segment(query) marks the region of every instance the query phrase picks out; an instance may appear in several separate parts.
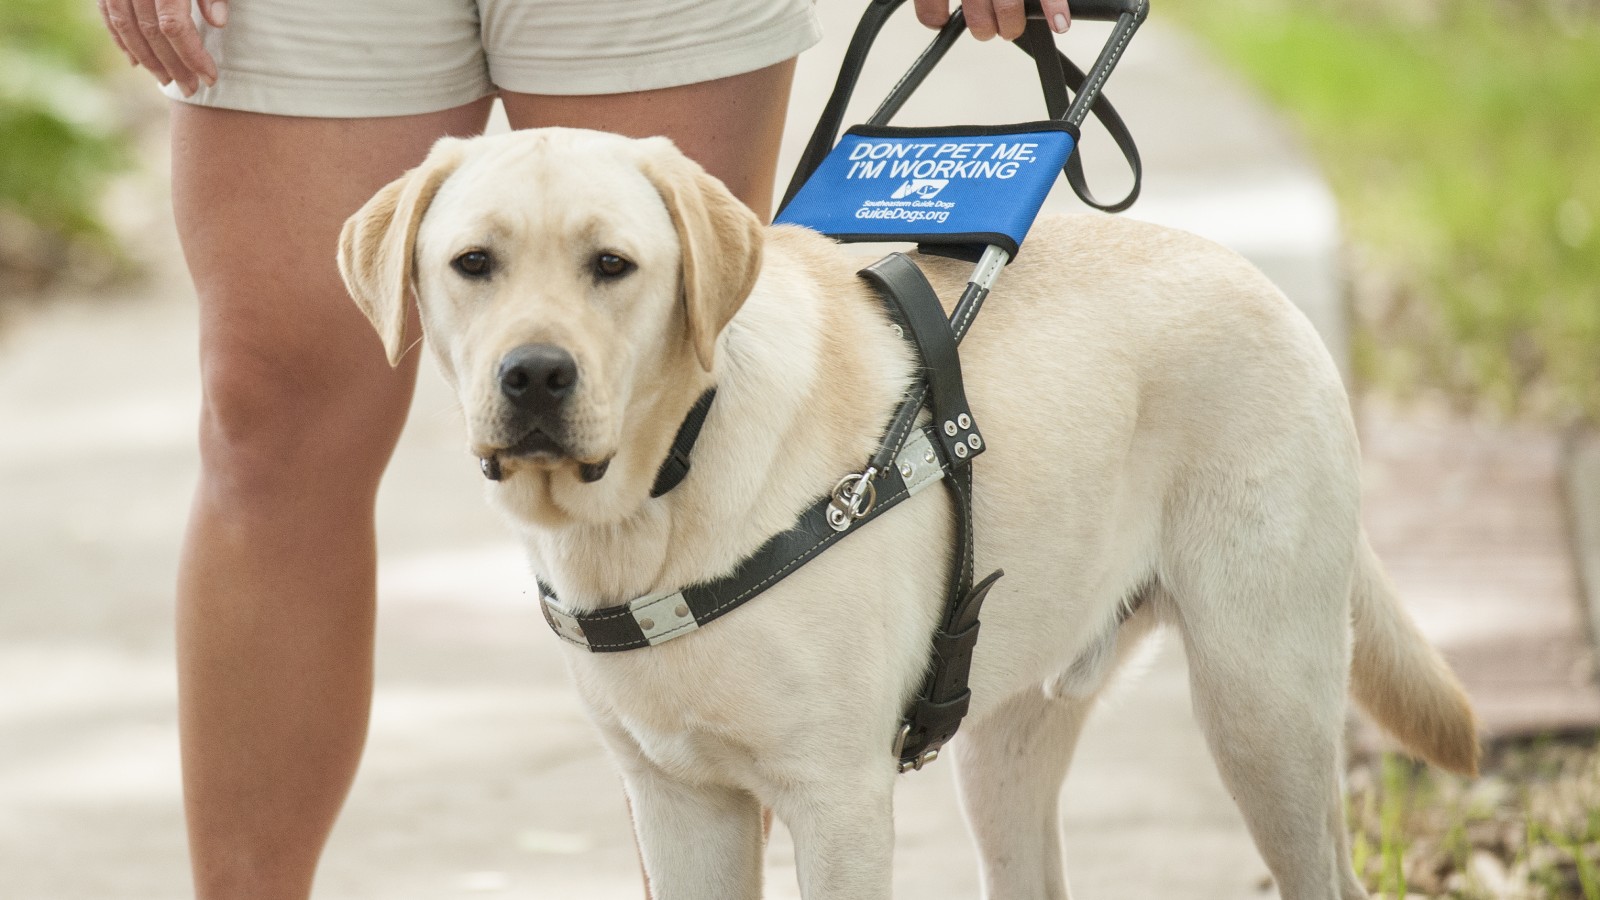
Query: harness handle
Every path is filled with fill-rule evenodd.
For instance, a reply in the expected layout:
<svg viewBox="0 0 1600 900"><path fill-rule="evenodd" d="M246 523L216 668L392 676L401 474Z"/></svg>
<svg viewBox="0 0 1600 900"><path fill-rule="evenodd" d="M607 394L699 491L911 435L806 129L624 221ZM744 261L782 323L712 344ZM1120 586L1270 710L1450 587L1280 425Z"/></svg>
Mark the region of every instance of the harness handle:
<svg viewBox="0 0 1600 900"><path fill-rule="evenodd" d="M1106 212L1118 212L1130 207L1139 194L1142 181L1142 167L1137 148L1126 125L1100 91L1132 35L1148 15L1148 0L1071 0L1070 9L1075 19L1113 21L1117 24L1087 75L1056 49L1038 0L1026 0L1027 27L1016 45L1034 58L1050 115L1079 127L1090 113L1100 120L1123 154L1133 174L1133 185L1124 199L1110 203L1099 203L1088 189L1076 147L1063 170L1079 198L1092 207ZM870 0L847 48L836 82L778 209L788 205L836 144L846 111L868 54L885 22L906 0ZM958 7L868 120L871 125L886 125L918 88L959 37L965 26L964 12ZM1066 99L1068 88L1073 94L1070 104Z"/></svg>
<svg viewBox="0 0 1600 900"><path fill-rule="evenodd" d="M1073 20L1086 20L1115 22L1125 15L1133 16L1142 21L1147 11L1147 4L1137 0L1070 0L1069 9ZM1045 17L1039 0L1025 0L1025 13L1028 18L1043 20Z"/></svg>

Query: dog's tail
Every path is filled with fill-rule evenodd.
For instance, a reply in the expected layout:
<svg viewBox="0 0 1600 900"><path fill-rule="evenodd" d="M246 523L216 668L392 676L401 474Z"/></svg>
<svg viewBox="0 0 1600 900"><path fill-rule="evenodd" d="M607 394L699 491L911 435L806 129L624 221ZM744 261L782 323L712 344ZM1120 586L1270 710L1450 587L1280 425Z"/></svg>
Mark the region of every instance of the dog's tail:
<svg viewBox="0 0 1600 900"><path fill-rule="evenodd" d="M1400 604L1393 586L1362 532L1352 595L1354 638L1351 690L1356 700L1410 752L1446 770L1475 776L1479 757L1476 717L1458 680L1436 650L1429 645Z"/></svg>

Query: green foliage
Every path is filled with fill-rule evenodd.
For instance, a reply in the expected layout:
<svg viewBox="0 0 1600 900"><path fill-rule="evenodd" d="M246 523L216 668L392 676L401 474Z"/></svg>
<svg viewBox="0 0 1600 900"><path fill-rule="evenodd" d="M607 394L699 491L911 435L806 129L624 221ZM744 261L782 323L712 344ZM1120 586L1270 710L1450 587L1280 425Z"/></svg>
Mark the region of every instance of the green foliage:
<svg viewBox="0 0 1600 900"><path fill-rule="evenodd" d="M1335 188L1359 261L1357 370L1365 377L1395 387L1435 386L1509 410L1553 417L1600 416L1600 24L1582 0L1458 0L1398 3L1369 0L1168 0L1160 9L1192 27L1299 122Z"/></svg>
<svg viewBox="0 0 1600 900"><path fill-rule="evenodd" d="M1483 775L1476 782L1434 772L1421 765L1390 755L1356 764L1349 773L1350 798L1347 806L1355 870L1375 897L1396 898L1416 895L1454 900L1503 900L1506 896L1533 900L1600 900L1600 734L1491 748Z"/></svg>
<svg viewBox="0 0 1600 900"><path fill-rule="evenodd" d="M94 4L78 0L5 0L5 13L0 18L0 211L63 238L102 236L103 230L95 207L108 175L127 164L126 136L109 92L95 78L115 65L118 57L111 40L94 18Z"/></svg>
<svg viewBox="0 0 1600 900"><path fill-rule="evenodd" d="M1383 795L1381 802L1380 827L1381 869L1380 890L1397 897L1404 897L1409 893L1403 863L1407 840L1404 825L1408 780L1407 765L1396 757L1386 757L1383 762L1382 773Z"/></svg>

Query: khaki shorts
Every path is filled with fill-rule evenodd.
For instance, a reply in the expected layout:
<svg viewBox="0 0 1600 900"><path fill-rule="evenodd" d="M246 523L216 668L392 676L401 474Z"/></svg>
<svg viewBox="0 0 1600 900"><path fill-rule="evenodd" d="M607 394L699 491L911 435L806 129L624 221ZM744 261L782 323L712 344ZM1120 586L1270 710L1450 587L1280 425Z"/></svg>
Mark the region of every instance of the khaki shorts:
<svg viewBox="0 0 1600 900"><path fill-rule="evenodd" d="M218 83L184 99L174 83L165 90L169 97L207 106L283 115L350 118L421 114L457 107L502 89L519 93L585 95L640 91L696 83L752 71L795 57L821 37L812 0L231 0L227 27L213 29L195 15L204 43L218 64Z"/></svg>

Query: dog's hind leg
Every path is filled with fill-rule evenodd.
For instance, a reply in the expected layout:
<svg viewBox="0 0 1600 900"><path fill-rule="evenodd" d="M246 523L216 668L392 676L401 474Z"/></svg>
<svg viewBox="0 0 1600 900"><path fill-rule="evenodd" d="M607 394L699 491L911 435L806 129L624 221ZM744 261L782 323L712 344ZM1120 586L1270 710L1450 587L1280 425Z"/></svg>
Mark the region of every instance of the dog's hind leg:
<svg viewBox="0 0 1600 900"><path fill-rule="evenodd" d="M1240 479L1226 490L1198 490L1174 504L1171 553L1159 575L1186 647L1195 712L1224 782L1237 803L1284 900L1350 900L1363 896L1346 857L1339 772L1351 646L1349 597L1356 536L1352 502L1342 506L1337 488L1288 496L1270 494L1272 479Z"/></svg>
<svg viewBox="0 0 1600 900"><path fill-rule="evenodd" d="M1113 632L1109 632L1060 678L1044 686L1031 686L1008 699L982 718L965 724L950 748L956 762L962 803L979 852L985 896L989 900L1067 900L1070 894L1062 860L1060 810L1061 786L1068 771L1081 728L1113 671L1149 633L1155 621L1146 609Z"/></svg>
<svg viewBox="0 0 1600 900"><path fill-rule="evenodd" d="M1345 786L1342 777L1336 784L1333 800L1329 812L1329 827L1335 837L1335 865L1339 878L1339 900L1368 900L1369 896L1354 868L1351 853L1349 830L1345 820Z"/></svg>

